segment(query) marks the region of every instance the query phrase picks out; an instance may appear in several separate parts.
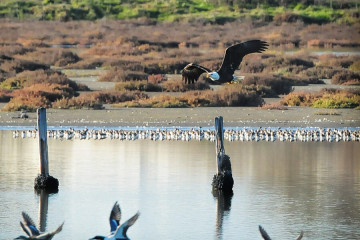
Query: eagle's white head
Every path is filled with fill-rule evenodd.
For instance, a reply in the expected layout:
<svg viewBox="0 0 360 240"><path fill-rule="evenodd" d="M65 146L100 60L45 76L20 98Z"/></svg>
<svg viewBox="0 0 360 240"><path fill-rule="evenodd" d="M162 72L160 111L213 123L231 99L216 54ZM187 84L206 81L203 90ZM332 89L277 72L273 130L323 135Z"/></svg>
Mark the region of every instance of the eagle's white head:
<svg viewBox="0 0 360 240"><path fill-rule="evenodd" d="M220 77L218 73L216 72L211 72L207 74L207 78L208 76L211 80L216 81L220 79Z"/></svg>

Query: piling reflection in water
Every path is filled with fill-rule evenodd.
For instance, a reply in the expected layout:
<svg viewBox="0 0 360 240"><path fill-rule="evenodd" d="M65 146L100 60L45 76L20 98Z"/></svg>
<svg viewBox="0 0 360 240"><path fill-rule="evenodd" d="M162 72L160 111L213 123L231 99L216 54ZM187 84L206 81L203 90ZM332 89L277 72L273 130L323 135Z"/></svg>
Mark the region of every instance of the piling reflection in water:
<svg viewBox="0 0 360 240"><path fill-rule="evenodd" d="M41 232L45 232L46 228L47 217L48 211L48 205L49 193L48 193L44 190L39 190L38 194L39 196L39 229Z"/></svg>
<svg viewBox="0 0 360 240"><path fill-rule="evenodd" d="M212 193L213 195L216 200L216 220L215 233L217 237L217 239L223 239L222 237L223 227L223 223L224 217L228 215L231 209L231 203L233 195L232 191L225 192L221 190L214 190L213 188Z"/></svg>

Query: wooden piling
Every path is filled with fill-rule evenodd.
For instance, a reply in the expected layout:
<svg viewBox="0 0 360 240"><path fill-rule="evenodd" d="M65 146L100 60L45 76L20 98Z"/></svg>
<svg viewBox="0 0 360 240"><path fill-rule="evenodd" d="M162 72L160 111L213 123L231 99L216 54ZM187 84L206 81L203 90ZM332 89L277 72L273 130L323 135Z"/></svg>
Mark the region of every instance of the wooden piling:
<svg viewBox="0 0 360 240"><path fill-rule="evenodd" d="M223 126L223 117L221 116L215 118L215 133L216 139L215 137L216 155L217 173L218 175L220 172L221 159L225 152L224 146L223 139L224 141Z"/></svg>
<svg viewBox="0 0 360 240"><path fill-rule="evenodd" d="M229 156L225 154L224 141L223 116L215 117L215 132L216 136L215 140L216 152L216 157L217 171L213 178L212 187L213 185L213 190L221 190L229 192L232 191L233 184L234 182L232 176L232 172L230 158Z"/></svg>
<svg viewBox="0 0 360 240"><path fill-rule="evenodd" d="M49 175L49 164L48 155L47 134L47 130L46 109L44 108L39 108L37 111L37 117L38 115L37 122L39 142L40 167L40 173L35 180L34 188L37 190L43 189L49 192L53 192L54 193L58 191L59 181L55 178Z"/></svg>
<svg viewBox="0 0 360 240"><path fill-rule="evenodd" d="M47 134L47 126L46 113L46 109L44 108L39 108L37 111L37 123L39 140L40 160L40 173L45 176L49 175L48 159L48 155Z"/></svg>

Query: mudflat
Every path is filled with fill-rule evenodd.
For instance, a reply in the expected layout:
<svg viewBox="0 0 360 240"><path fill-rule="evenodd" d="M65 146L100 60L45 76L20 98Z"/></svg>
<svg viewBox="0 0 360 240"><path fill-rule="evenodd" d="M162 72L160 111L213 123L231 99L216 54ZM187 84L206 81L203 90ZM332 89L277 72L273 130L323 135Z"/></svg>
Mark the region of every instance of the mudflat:
<svg viewBox="0 0 360 240"><path fill-rule="evenodd" d="M288 107L287 110L266 110L256 107L209 107L187 108L113 108L109 105L105 109L99 110L82 109L78 110L74 109L69 110L63 109L47 109L48 126L58 127L63 126L110 127L201 127L213 127L215 116L223 116L225 127L284 127L288 128L295 127L324 127L328 128L349 127L360 127L360 111L352 109L321 109L306 107ZM0 126L36 126L37 122L37 117L36 113L27 113L29 117L25 119L19 118L20 112L0 112Z"/></svg>

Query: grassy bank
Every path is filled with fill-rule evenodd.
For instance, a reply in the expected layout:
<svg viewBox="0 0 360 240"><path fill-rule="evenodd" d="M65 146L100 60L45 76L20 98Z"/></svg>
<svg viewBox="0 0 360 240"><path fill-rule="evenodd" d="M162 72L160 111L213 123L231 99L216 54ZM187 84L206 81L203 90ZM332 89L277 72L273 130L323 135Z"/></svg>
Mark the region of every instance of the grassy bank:
<svg viewBox="0 0 360 240"><path fill-rule="evenodd" d="M188 0L174 0L170 1L160 0L153 1L149 0L134 1L128 0L37 0L24 1L15 0L2 0L0 3L0 17L23 19L54 20L66 21L73 20L92 20L101 19L105 17L112 19L135 19L144 18L159 21L198 21L222 24L237 19L259 20L268 22L273 21L284 21L289 22L302 21L306 23L325 23L334 22L351 24L359 21L359 19L356 1L331 1L317 2L308 1L302 4L297 1L220 1Z"/></svg>

